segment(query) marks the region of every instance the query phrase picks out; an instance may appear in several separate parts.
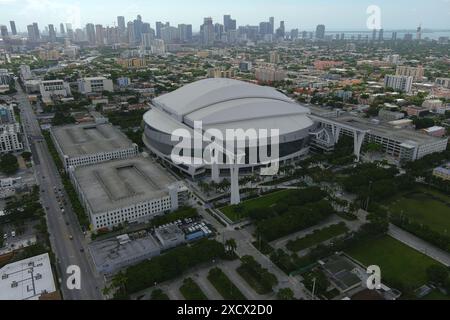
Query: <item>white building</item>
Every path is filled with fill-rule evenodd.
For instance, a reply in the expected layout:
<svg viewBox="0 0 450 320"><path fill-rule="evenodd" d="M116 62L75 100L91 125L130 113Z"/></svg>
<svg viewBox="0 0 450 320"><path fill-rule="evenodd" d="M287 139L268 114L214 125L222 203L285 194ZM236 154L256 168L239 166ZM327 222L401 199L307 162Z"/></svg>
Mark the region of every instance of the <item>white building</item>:
<svg viewBox="0 0 450 320"><path fill-rule="evenodd" d="M426 108L430 110L435 110L443 107L443 103L441 100L437 99L428 99L430 100L425 100L422 105L422 107Z"/></svg>
<svg viewBox="0 0 450 320"><path fill-rule="evenodd" d="M139 151L137 145L133 143L121 132L109 124L101 124L72 125L53 127L51 130L51 135L57 150L67 171L69 167L76 167L86 165L90 165L115 159L123 159L136 156Z"/></svg>
<svg viewBox="0 0 450 320"><path fill-rule="evenodd" d="M450 78L436 78L435 80L435 84L439 86L441 86L446 88L450 88Z"/></svg>
<svg viewBox="0 0 450 320"><path fill-rule="evenodd" d="M413 77L411 76L404 76L390 75L386 75L385 77L384 86L387 88L392 88L395 90L404 91L402 92L410 93L412 89Z"/></svg>
<svg viewBox="0 0 450 320"><path fill-rule="evenodd" d="M151 53L155 55L164 55L166 52L166 48L164 40L158 39L156 39L152 41L151 48Z"/></svg>
<svg viewBox="0 0 450 320"><path fill-rule="evenodd" d="M78 86L79 92L83 94L96 93L100 93L104 91L112 92L114 91L113 84L112 80L104 77L90 77L86 78L83 78L78 80Z"/></svg>
<svg viewBox="0 0 450 320"><path fill-rule="evenodd" d="M12 79L11 75L7 69L0 69L0 85L9 86L10 83Z"/></svg>
<svg viewBox="0 0 450 320"><path fill-rule="evenodd" d="M271 64L264 64L266 65L261 65L256 68L255 69L255 76L258 81L265 82L273 82L280 81L284 80L287 76L286 71L281 69L279 69L275 66Z"/></svg>
<svg viewBox="0 0 450 320"><path fill-rule="evenodd" d="M66 82L62 80L49 80L45 81L41 81L40 86L40 93L44 102L50 102L52 97L54 96L61 97L66 97L71 95L71 91L70 88L69 83Z"/></svg>
<svg viewBox="0 0 450 320"><path fill-rule="evenodd" d="M33 78L32 72L31 71L30 66L26 65L21 65L20 68L20 77L24 82Z"/></svg>
<svg viewBox="0 0 450 320"><path fill-rule="evenodd" d="M19 151L23 149L23 144L20 139L20 132L21 134L20 125L17 123L13 124L4 124L0 125L0 154Z"/></svg>
<svg viewBox="0 0 450 320"><path fill-rule="evenodd" d="M150 160L142 157L129 158L131 159L110 161L105 163L69 169L69 173L79 197L89 216L93 229L111 228L124 223L147 222L159 215L175 210L184 205L188 199L188 189L182 184L177 182L161 168Z"/></svg>
<svg viewBox="0 0 450 320"><path fill-rule="evenodd" d="M416 81L421 81L424 76L424 68L420 66L419 67L399 66L398 66L396 70L396 75L399 76L404 76L408 77L411 76Z"/></svg>
<svg viewBox="0 0 450 320"><path fill-rule="evenodd" d="M56 292L56 287L48 253L47 253L9 264L0 269L0 300L38 300L45 297L45 296Z"/></svg>
<svg viewBox="0 0 450 320"><path fill-rule="evenodd" d="M17 177L19 178L9 178L1 179L0 182L0 199L4 199L12 196L17 192L15 191L23 186L22 177Z"/></svg>
<svg viewBox="0 0 450 320"><path fill-rule="evenodd" d="M393 55L388 55L385 59L388 63L396 65L399 64L400 60L400 56L397 54L391 54Z"/></svg>

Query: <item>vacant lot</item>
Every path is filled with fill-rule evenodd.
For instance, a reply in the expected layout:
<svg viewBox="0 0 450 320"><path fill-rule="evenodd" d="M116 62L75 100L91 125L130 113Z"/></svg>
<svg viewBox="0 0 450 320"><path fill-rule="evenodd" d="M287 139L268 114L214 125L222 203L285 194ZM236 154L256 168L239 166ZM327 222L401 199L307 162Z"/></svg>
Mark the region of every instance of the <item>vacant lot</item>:
<svg viewBox="0 0 450 320"><path fill-rule="evenodd" d="M411 248L388 236L379 239L366 241L359 243L346 251L350 256L367 266L372 265L378 265L381 269L382 277L382 281L396 283L402 283L417 288L426 283L427 279L426 270L430 265L440 265L438 262Z"/></svg>
<svg viewBox="0 0 450 320"><path fill-rule="evenodd" d="M404 214L411 219L427 226L431 229L444 234L450 234L450 197L436 191L432 191L419 189L418 190L402 196L396 199L389 204L389 208L392 213Z"/></svg>

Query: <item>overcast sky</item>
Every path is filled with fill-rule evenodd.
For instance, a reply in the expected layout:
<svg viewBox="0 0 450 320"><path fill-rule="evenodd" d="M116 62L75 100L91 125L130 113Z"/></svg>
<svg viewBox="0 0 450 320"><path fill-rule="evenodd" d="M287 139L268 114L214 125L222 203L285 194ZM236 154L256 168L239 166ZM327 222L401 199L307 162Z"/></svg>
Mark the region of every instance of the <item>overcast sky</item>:
<svg viewBox="0 0 450 320"><path fill-rule="evenodd" d="M19 31L25 31L27 23L38 22L41 29L51 23L59 26L59 22L70 22L76 27L84 26L89 22L113 26L118 15L124 15L127 21L134 19L137 14L141 14L144 21L151 23L153 29L155 21L170 21L173 26L179 23L188 23L193 24L193 29L197 31L204 17L211 16L215 22L223 23L223 14L230 14L236 19L238 25L257 25L261 21L267 21L269 16L274 16L277 27L280 20L285 20L287 29L298 28L302 30L312 30L318 24L325 24L328 30L365 30L368 16L366 12L369 5L378 5L381 10L381 21L383 29L415 29L420 23L424 28L433 29L450 29L450 0L306 0L174 0L0 0L0 24L9 25L9 20L15 20Z"/></svg>

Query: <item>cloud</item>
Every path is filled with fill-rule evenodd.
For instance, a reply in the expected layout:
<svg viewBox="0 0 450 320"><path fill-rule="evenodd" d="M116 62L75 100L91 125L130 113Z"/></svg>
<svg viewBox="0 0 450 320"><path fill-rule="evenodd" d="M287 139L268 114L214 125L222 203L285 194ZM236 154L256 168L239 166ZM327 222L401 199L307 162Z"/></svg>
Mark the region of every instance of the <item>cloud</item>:
<svg viewBox="0 0 450 320"><path fill-rule="evenodd" d="M81 9L79 3L69 4L63 1L59 0L27 0L20 13L23 15L34 17L41 15L48 17L57 17L68 23L71 23L73 27L81 27ZM6 0L0 0L1 2Z"/></svg>

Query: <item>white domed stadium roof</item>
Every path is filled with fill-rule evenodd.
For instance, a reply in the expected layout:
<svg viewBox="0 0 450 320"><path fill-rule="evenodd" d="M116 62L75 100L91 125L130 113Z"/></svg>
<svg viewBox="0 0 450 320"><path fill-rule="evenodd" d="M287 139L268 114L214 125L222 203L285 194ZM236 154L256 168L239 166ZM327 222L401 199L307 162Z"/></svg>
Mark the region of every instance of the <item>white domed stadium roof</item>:
<svg viewBox="0 0 450 320"><path fill-rule="evenodd" d="M203 129L214 128L222 130L239 128L246 129L252 128L257 129L279 129L281 134L289 133L304 129L313 125L312 120L306 115L310 113L309 109L298 104L293 100L271 87L260 86L253 84L236 80L220 78L212 78L198 81L185 86L177 90L154 99L152 103L158 110L152 110L144 116L146 123L163 132L179 127L194 127L194 121L202 121ZM163 120L166 116L171 119Z"/></svg>

